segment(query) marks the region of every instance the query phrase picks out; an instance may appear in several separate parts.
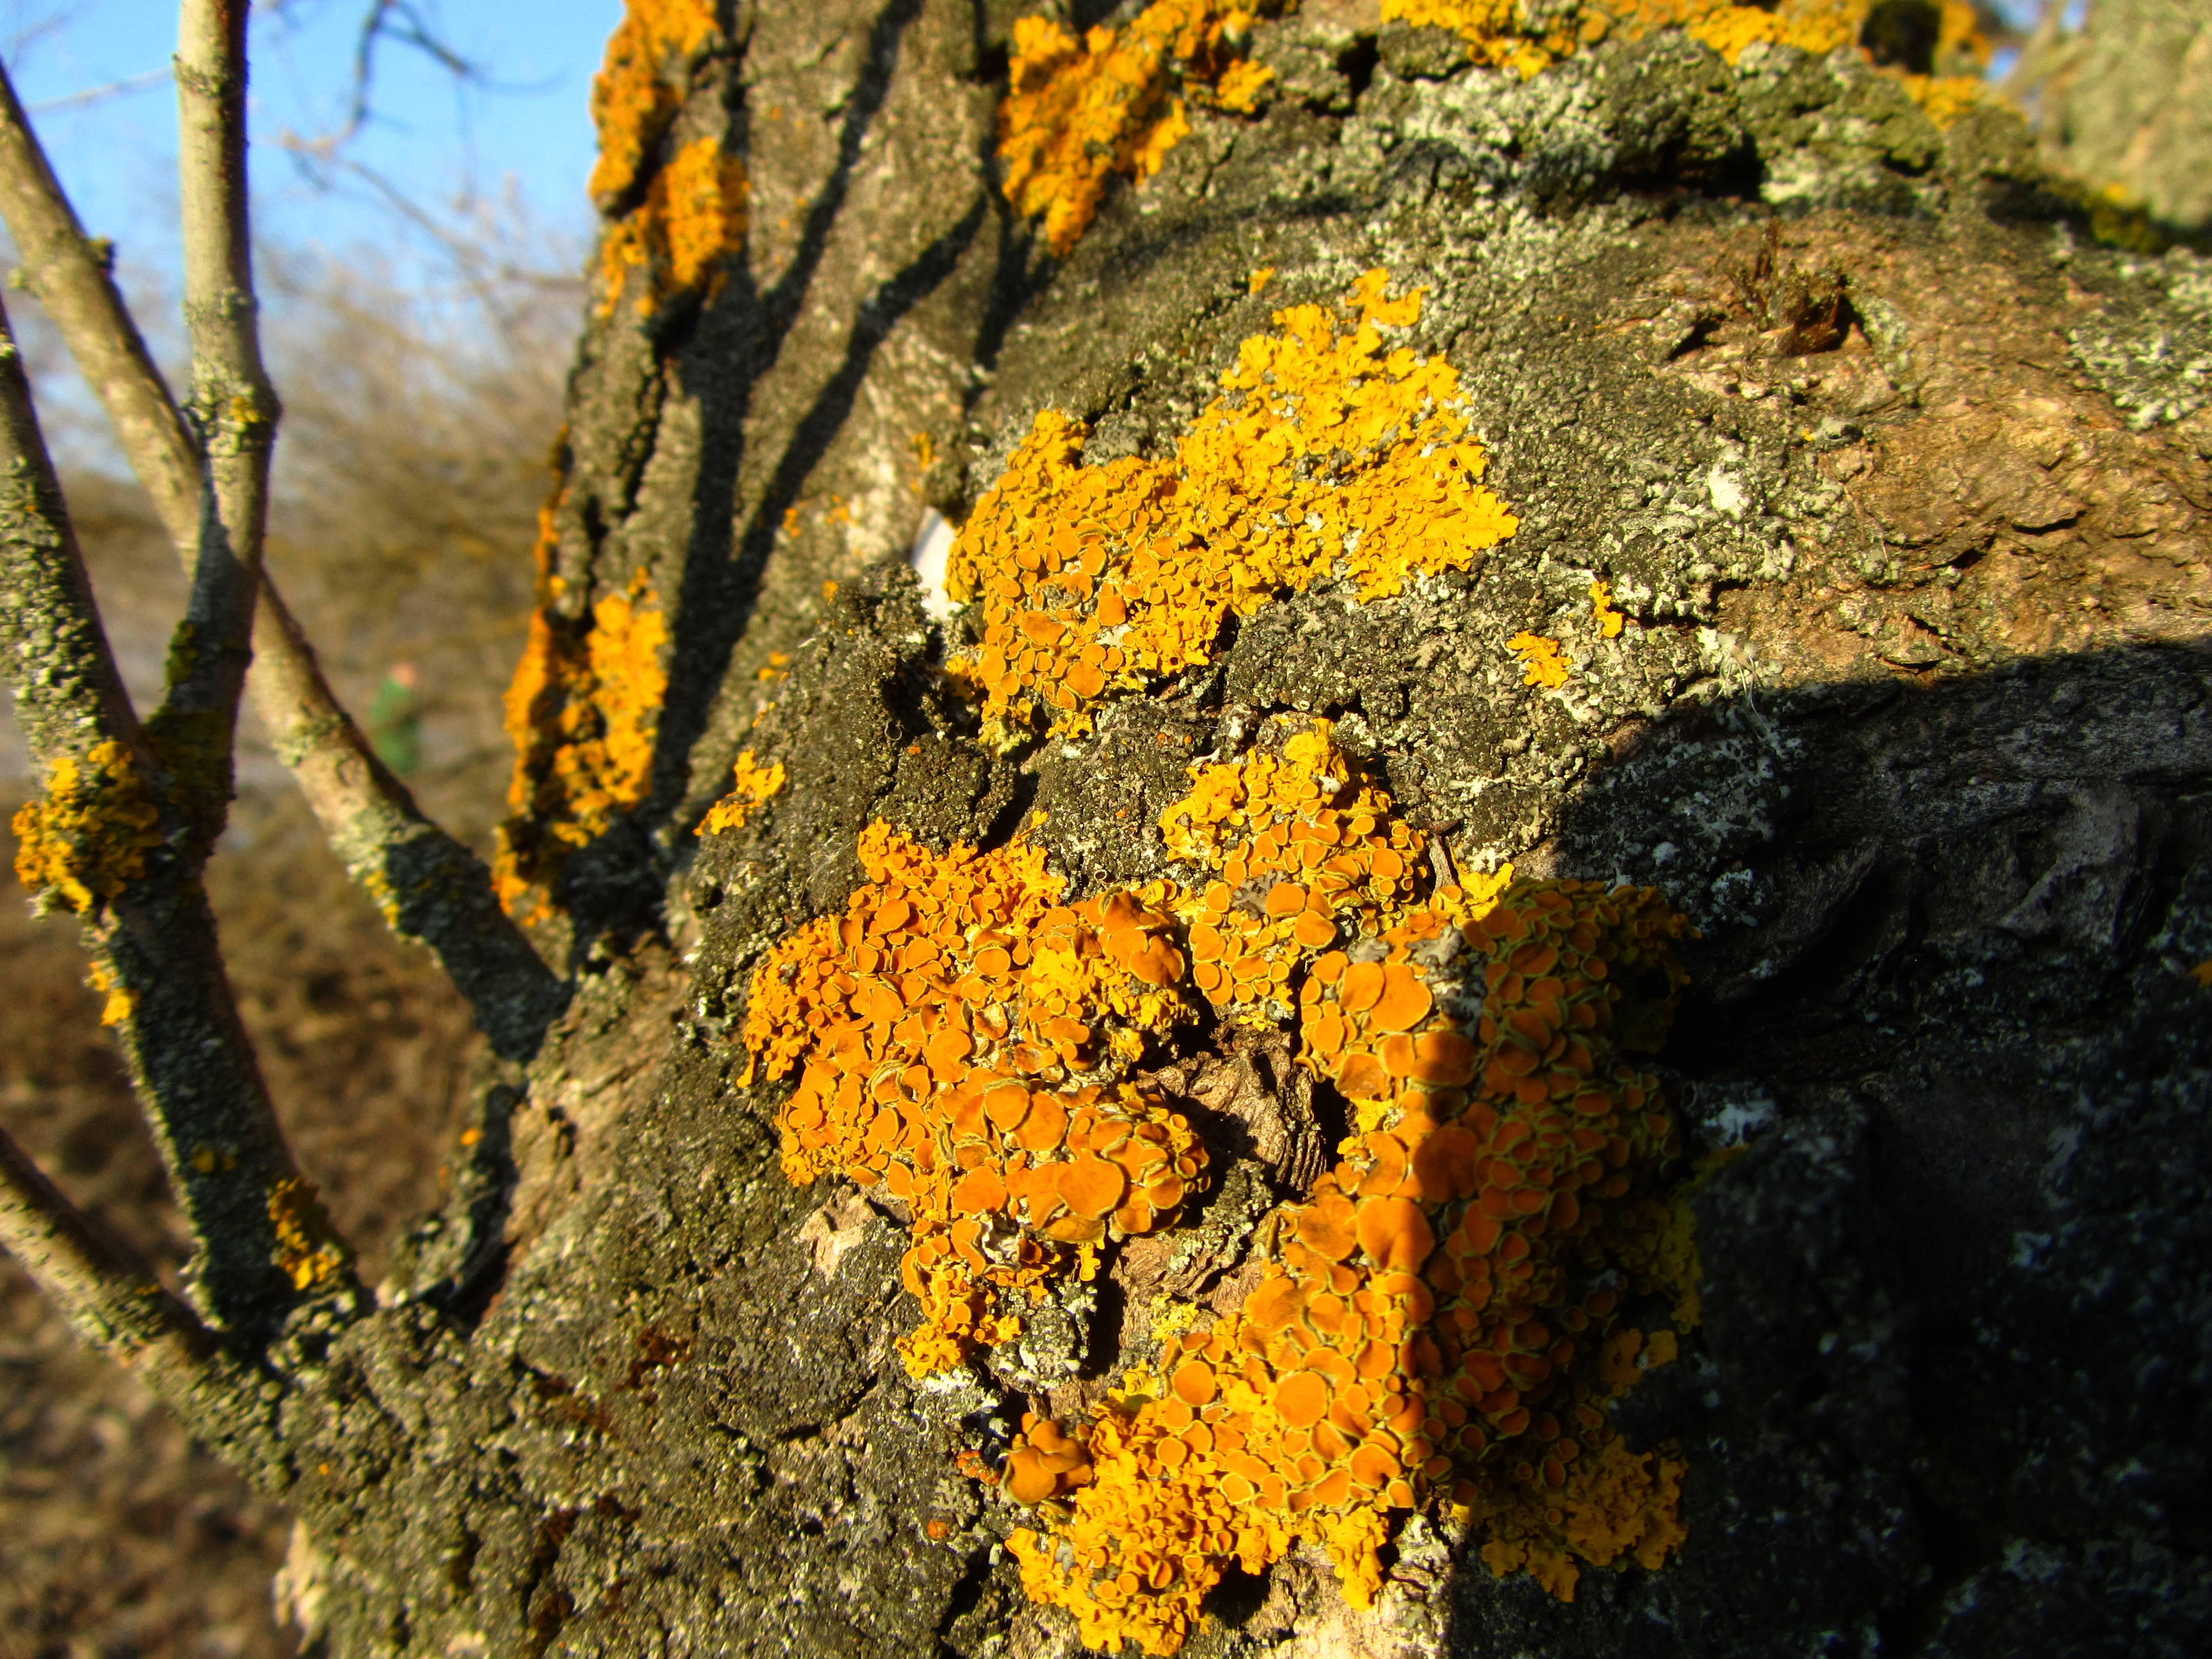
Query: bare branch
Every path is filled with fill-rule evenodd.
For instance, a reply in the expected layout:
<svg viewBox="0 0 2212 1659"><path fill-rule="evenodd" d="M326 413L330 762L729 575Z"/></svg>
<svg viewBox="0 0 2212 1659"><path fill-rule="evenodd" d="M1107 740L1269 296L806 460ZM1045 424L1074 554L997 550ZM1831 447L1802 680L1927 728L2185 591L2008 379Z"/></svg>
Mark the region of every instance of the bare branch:
<svg viewBox="0 0 2212 1659"><path fill-rule="evenodd" d="M199 878L198 829L179 805L174 770L136 720L105 636L3 312L0 312L0 653L27 746L49 780L46 797L17 817L18 872L31 887L79 912L124 1051L198 1250L191 1270L203 1310L212 1322L257 1336L276 1327L302 1301L329 1297L342 1309L359 1299L349 1259L292 1160L236 1011Z"/></svg>
<svg viewBox="0 0 2212 1659"><path fill-rule="evenodd" d="M279 1466L270 1418L243 1368L224 1352L192 1310L162 1286L151 1270L108 1237L60 1192L4 1130L0 1130L0 1246L15 1258L88 1346L135 1371L200 1440L214 1443L241 1468L264 1473Z"/></svg>
<svg viewBox="0 0 2212 1659"><path fill-rule="evenodd" d="M419 811L410 792L378 759L325 681L311 647L264 571L253 635L256 659L249 679L257 710L353 878L376 896L396 930L429 946L471 1006L498 1053L526 1059L566 1000L566 991L497 904L481 860ZM46 307L109 416L121 447L189 571L198 560L203 497L200 453L100 255L82 229L27 123L4 70L0 70L0 210L23 260L27 285Z"/></svg>
<svg viewBox="0 0 2212 1659"><path fill-rule="evenodd" d="M168 82L172 75L171 67L166 66L44 100L30 107L30 112L40 114L84 108Z"/></svg>
<svg viewBox="0 0 2212 1659"><path fill-rule="evenodd" d="M280 408L261 362L252 277L246 137L246 0L183 0L175 67L179 117L179 188L186 325L192 349L192 382L187 406L199 441L203 479L198 544L191 598L171 647L168 696L151 724L156 738L168 752L201 845L210 848L225 820L232 789L236 715L248 665L266 521L269 468Z"/></svg>

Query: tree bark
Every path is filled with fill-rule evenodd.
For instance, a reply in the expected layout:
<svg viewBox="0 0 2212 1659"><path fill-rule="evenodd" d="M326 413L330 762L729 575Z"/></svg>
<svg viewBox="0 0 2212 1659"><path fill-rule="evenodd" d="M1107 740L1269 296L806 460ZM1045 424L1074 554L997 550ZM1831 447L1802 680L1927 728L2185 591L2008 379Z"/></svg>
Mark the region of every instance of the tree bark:
<svg viewBox="0 0 2212 1659"><path fill-rule="evenodd" d="M335 1654L1073 1654L1073 1622L1028 1600L1003 1539L1032 1518L969 1469L1023 1409L1086 1405L1151 1344L1162 1252L1115 1251L1057 1347L915 1382L894 1346L915 1322L896 1207L880 1193L786 1178L775 1119L790 1090L750 1065L738 1036L764 953L861 884L860 832L882 820L936 850L1031 832L1084 898L1171 870L1158 823L1189 770L1323 715L1453 868L1655 884L1697 925L1692 985L1658 1066L1691 1152L1737 1146L1696 1199L1703 1325L1619 1410L1632 1444L1680 1443L1688 1540L1660 1570L1585 1571L1571 1602L1492 1570L1449 1514L1401 1516L1376 1605L1353 1609L1317 1554L1221 1586L1188 1655L2185 1652L2204 1644L2212 1266L2199 1196L2212 1170L2212 703L2207 696L2212 276L2189 254L2134 260L2094 244L2013 116L1983 107L1942 130L1861 56L1755 47L1733 64L1675 33L1585 50L1528 77L1468 66L1452 36L1327 3L1254 27L1251 54L1275 74L1249 113L1188 106L1189 132L1056 261L998 192L993 151L1013 9L933 0L738 11L667 43L645 160L604 195L611 241L651 208L653 172L702 140L744 162L750 226L741 258L690 287L617 263L583 336L540 595L549 651L652 611L665 684L638 788L568 842L517 829L544 942L578 987L536 1058L477 1101L446 1212L419 1227L374 1311L281 1354L280 1449L237 1454L300 1517L279 1599L314 1651ZM1165 457L1281 307L1334 307L1372 269L1423 300L1403 343L1452 365L1516 531L1474 563L1370 602L1324 582L1228 623L1206 662L1101 704L1092 732L994 744L943 667L975 639L908 566L927 512L970 513L1041 410L1088 422L1085 464ZM1200 1022L1178 1064L1243 1066L1240 1110L1280 1130L1277 1148L1195 1107L1217 1179L1187 1217L1230 1283L1269 1205L1297 1200L1345 1124L1226 1024ZM739 828L694 836L747 750L787 776ZM520 702L522 726L580 702L573 678ZM1563 641L1555 688L1514 641Z"/></svg>

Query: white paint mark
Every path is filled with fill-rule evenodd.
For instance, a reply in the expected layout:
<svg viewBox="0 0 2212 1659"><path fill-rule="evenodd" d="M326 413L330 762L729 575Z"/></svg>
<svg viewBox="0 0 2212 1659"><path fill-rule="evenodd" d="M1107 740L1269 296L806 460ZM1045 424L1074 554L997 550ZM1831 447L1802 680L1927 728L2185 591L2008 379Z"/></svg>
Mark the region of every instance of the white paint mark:
<svg viewBox="0 0 2212 1659"><path fill-rule="evenodd" d="M922 591L924 611L932 619L941 623L950 618L957 608L948 598L945 590L946 567L956 535L948 522L934 507L927 509L910 549L909 562Z"/></svg>

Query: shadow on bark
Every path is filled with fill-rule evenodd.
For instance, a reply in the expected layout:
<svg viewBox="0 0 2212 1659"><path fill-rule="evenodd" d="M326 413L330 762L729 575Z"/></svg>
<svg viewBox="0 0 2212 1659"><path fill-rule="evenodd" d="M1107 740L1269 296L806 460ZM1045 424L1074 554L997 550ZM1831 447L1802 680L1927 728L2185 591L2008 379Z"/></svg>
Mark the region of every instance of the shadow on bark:
<svg viewBox="0 0 2212 1659"><path fill-rule="evenodd" d="M1686 1449L1689 1542L1662 1572L1583 1571L1572 1605L1553 1601L1525 1576L1498 1583L1470 1550L1450 1575L1447 1651L1627 1655L1819 1650L1823 1632L1862 1632L1888 1653L2091 1651L2127 1629L2126 1651L2185 1651L2212 1622L2203 1584L2212 1368L2205 1334L2212 1244L2199 1203L2212 1160L2200 1125L2212 1091L2212 1003L2190 970L2212 960L2212 698L2201 650L2142 649L2037 659L1939 686L1844 684L1741 696L1669 714L1578 791L1555 843L1560 874L1659 884L1703 926L1692 988L1662 1060L1691 1152L1749 1139L1698 1200L1705 1290L1701 1340L1623 1401L1616 1418L1635 1447L1675 1440Z"/></svg>

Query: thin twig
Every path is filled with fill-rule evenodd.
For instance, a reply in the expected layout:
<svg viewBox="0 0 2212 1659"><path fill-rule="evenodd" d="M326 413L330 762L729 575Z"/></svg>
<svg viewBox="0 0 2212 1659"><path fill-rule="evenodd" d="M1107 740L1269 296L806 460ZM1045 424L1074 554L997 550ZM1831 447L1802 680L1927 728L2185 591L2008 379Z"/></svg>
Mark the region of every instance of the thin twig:
<svg viewBox="0 0 2212 1659"><path fill-rule="evenodd" d="M29 107L29 113L42 114L80 109L168 82L173 71L168 65L42 101Z"/></svg>
<svg viewBox="0 0 2212 1659"><path fill-rule="evenodd" d="M336 1308L354 1305L360 1296L343 1245L330 1230L292 1159L234 1005L198 874L198 828L179 805L174 772L135 718L112 654L36 418L19 354L0 310L0 653L19 725L49 790L18 818L19 872L80 914L126 1059L197 1250L191 1273L209 1321L254 1339L276 1328L302 1300L331 1297Z"/></svg>
<svg viewBox="0 0 2212 1659"><path fill-rule="evenodd" d="M428 945L468 1001L497 1052L526 1059L565 1002L565 990L497 904L481 860L421 812L406 787L383 765L330 689L307 641L264 570L253 636L256 656L249 683L258 714L353 878L378 899L398 933ZM4 70L0 70L0 210L22 259L27 284L47 311L109 416L121 447L189 572L198 554L202 494L200 453L96 246L86 235L25 118Z"/></svg>
<svg viewBox="0 0 2212 1659"><path fill-rule="evenodd" d="M185 318L192 356L192 382L187 406L198 441L203 482L198 545L190 600L172 647L167 696L152 726L185 792L186 809L204 846L211 847L225 820L231 793L237 708L247 672L265 530L270 461L281 409L261 361L252 274L246 137L246 0L182 0L175 69L179 118L179 187Z"/></svg>
<svg viewBox="0 0 2212 1659"><path fill-rule="evenodd" d="M162 1286L150 1268L105 1234L52 1182L6 1132L0 1128L0 1246L18 1262L88 1346L135 1371L198 1438L231 1454L234 1465L266 1473L277 1468L271 1412L260 1402L245 1372L188 1306Z"/></svg>

